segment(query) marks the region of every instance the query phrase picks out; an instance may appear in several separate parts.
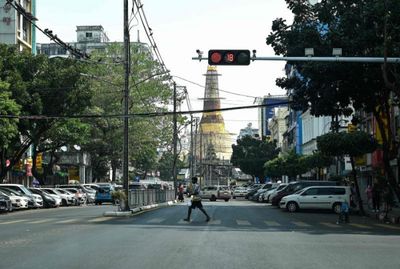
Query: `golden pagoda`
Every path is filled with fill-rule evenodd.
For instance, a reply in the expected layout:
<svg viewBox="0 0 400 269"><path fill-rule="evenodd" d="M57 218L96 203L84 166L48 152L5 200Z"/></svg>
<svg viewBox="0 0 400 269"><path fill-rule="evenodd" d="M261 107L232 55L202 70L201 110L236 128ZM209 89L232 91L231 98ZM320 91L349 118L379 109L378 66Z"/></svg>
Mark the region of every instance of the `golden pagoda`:
<svg viewBox="0 0 400 269"><path fill-rule="evenodd" d="M227 132L221 111L211 111L209 112L203 112L200 123L199 133L200 139L197 140L196 146L197 158L200 159L203 164L203 169L209 170L211 166L211 169L216 169L215 167L229 164L232 153L232 136ZM206 81L203 105L203 110L207 111L210 110L217 110L221 108L218 84L218 77L219 75L215 66L208 66L206 75ZM207 173L210 174L210 170L203 173L207 179Z"/></svg>

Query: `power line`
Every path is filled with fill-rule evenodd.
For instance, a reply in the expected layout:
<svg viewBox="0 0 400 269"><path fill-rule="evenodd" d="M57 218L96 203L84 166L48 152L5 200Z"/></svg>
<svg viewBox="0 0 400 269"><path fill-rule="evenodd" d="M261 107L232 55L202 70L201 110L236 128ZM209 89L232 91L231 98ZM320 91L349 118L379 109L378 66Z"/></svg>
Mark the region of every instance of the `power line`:
<svg viewBox="0 0 400 269"><path fill-rule="evenodd" d="M239 96L246 97L254 99L254 98L258 98L260 97L253 96L242 94L237 93L225 90L219 89L220 92L224 92L230 94ZM173 77L175 77L179 79L183 80L187 82L200 87L204 89L206 87L200 84L189 80L179 76L173 75Z"/></svg>
<svg viewBox="0 0 400 269"><path fill-rule="evenodd" d="M124 115L120 114L100 115L81 115L59 116L33 115L0 115L0 118L17 119L47 120L50 119L67 119L82 118L80 119L87 118L121 118L130 117L128 118L135 117L152 117L169 116L174 114L174 112L168 111L162 112L156 112L136 113ZM176 114L184 115L187 114L193 114L214 112L223 111L238 110L247 109L251 109L263 107L267 107L271 106L271 107L287 105L291 102L285 100L284 102L276 103L271 105L269 104L254 105L248 106L243 106L226 108L214 109L203 110L185 111L177 111Z"/></svg>
<svg viewBox="0 0 400 269"><path fill-rule="evenodd" d="M57 35L53 34L52 30L50 30L47 28L43 30L32 21L37 19L31 14L26 12L26 10L19 3L15 2L12 0L6 0L8 5L10 5L26 19L35 27L41 32L48 37L53 41L64 48L72 53L75 57L80 58L84 58L88 59L90 57L85 53L84 53L77 49L67 44L57 37Z"/></svg>

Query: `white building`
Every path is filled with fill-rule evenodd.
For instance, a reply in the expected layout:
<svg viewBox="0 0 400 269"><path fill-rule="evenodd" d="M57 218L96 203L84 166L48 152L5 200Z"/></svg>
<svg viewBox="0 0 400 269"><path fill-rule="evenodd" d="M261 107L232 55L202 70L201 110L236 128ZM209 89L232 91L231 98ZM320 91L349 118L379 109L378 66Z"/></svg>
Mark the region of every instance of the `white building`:
<svg viewBox="0 0 400 269"><path fill-rule="evenodd" d="M268 127L270 131L270 136L271 140L275 140L277 142L277 146L278 148L282 148L283 142L283 134L287 131L286 118L287 117L289 112L287 107L277 107L279 108L275 108L275 112L273 117L269 120Z"/></svg>

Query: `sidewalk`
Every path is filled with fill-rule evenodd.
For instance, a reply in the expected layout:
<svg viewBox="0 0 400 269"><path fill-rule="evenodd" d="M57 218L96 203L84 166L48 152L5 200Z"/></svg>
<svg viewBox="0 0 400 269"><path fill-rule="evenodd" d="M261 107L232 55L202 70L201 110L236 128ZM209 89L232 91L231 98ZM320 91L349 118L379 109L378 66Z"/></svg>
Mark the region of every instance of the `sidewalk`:
<svg viewBox="0 0 400 269"><path fill-rule="evenodd" d="M382 209L378 212L375 212L371 209L369 209L367 203L364 203L364 209L367 216L380 221L383 222L395 224L400 224L400 209L399 205L398 205L394 207L388 212L387 217L386 219L385 217L385 213L383 204L380 208Z"/></svg>

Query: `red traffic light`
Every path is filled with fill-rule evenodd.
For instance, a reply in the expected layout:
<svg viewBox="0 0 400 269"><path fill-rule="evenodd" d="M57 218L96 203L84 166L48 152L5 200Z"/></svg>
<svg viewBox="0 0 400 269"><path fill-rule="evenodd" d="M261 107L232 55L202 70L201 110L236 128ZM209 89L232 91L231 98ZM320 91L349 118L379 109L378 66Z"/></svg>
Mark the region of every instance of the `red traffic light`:
<svg viewBox="0 0 400 269"><path fill-rule="evenodd" d="M208 61L209 65L249 65L251 60L250 51L248 50L209 50L208 53Z"/></svg>

